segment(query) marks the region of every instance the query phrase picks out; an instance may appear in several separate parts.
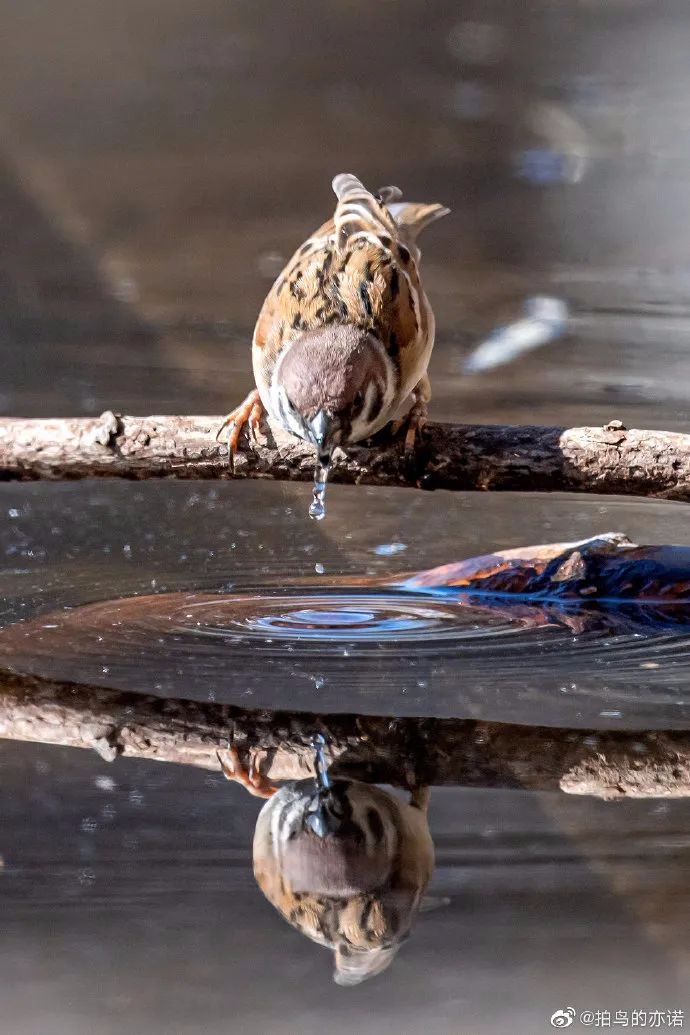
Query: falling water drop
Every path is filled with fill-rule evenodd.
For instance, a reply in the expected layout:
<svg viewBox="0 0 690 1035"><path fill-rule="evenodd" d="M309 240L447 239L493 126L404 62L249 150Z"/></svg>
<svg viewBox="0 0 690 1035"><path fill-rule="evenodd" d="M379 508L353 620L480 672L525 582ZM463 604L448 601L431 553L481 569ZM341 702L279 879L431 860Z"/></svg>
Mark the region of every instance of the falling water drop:
<svg viewBox="0 0 690 1035"><path fill-rule="evenodd" d="M314 477L313 495L313 499L309 509L309 516L313 519L318 521L322 520L326 516L325 495L331 460L329 455L325 457L319 457Z"/></svg>
<svg viewBox="0 0 690 1035"><path fill-rule="evenodd" d="M309 509L309 517L320 522L325 516L325 504L324 500L325 492L325 482L321 481L314 481L313 500Z"/></svg>

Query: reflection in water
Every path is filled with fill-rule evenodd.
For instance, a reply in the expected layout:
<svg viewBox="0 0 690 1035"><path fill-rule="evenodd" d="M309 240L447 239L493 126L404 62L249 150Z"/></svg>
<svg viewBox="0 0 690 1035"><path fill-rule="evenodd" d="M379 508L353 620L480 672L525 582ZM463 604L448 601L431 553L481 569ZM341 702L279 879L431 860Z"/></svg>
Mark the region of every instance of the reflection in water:
<svg viewBox="0 0 690 1035"><path fill-rule="evenodd" d="M227 779L240 783L254 796L268 798L257 820L253 843L254 877L265 896L290 924L306 936L334 951L334 979L339 985L353 986L384 971L390 964L410 930L433 871L434 851L427 821L430 788L420 786L411 792L409 803L373 785L356 780L331 777L326 766L323 735L314 737L315 778L289 782L278 789L272 786L251 761L246 771L234 746L218 760Z"/></svg>
<svg viewBox="0 0 690 1035"><path fill-rule="evenodd" d="M334 951L334 980L341 985L357 984L387 969L409 932L433 869L433 846L427 822L428 788L412 792L409 804L375 786L352 780L310 779L287 784L268 800L258 818L253 844L254 872L262 892L287 921L308 937Z"/></svg>

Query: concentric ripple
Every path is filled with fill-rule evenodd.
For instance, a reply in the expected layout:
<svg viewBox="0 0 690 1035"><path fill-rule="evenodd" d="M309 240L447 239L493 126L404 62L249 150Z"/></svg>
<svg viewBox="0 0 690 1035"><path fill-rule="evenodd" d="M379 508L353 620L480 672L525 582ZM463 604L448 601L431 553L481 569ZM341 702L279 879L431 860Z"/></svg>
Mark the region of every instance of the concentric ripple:
<svg viewBox="0 0 690 1035"><path fill-rule="evenodd" d="M596 603L551 603L402 586L306 583L302 580L277 589L264 587L231 594L178 592L120 598L53 612L0 629L0 666L20 672L135 691L229 702L249 707L407 715L462 716L537 724L687 727L690 717L690 607L680 604L603 606Z"/></svg>
<svg viewBox="0 0 690 1035"><path fill-rule="evenodd" d="M435 642L468 634L465 616L455 608L444 605L442 601L411 594L362 594L349 596L337 593L327 595L232 598L208 600L192 605L185 617L189 622L189 614L195 620L190 630L193 635L223 637L240 633L245 637L256 637L266 644L266 638L302 641L319 641L323 648L344 640L354 643L370 642L398 644L411 640L428 640L431 636Z"/></svg>

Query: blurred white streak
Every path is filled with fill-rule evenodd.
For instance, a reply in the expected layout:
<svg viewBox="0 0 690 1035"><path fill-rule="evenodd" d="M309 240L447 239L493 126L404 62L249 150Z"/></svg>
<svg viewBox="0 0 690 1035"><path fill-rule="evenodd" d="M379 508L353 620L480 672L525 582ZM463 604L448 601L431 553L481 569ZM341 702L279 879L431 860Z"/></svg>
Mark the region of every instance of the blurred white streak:
<svg viewBox="0 0 690 1035"><path fill-rule="evenodd" d="M546 143L550 151L563 157L565 165L563 175L564 181L574 184L581 181L591 156L592 146L589 133L563 106L539 100L529 107L526 114L526 126Z"/></svg>
<svg viewBox="0 0 690 1035"><path fill-rule="evenodd" d="M564 333L568 318L568 311L566 303L560 299L546 296L534 296L525 302L525 315L522 319L496 330L476 348L463 364L463 372L474 374L483 372L508 363L524 353L554 341Z"/></svg>

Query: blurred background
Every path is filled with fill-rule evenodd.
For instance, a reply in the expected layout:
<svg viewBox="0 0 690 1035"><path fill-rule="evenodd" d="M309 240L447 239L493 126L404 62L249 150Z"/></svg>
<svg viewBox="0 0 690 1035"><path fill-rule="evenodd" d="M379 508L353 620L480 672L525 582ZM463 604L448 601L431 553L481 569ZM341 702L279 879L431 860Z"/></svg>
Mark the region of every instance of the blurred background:
<svg viewBox="0 0 690 1035"><path fill-rule="evenodd" d="M613 414L676 425L686 420L686 244L689 230L686 36L688 12L682 0L553 0L523 3L392 0L278 4L269 2L142 3L64 0L48 14L44 4L28 0L3 9L0 57L3 384L0 404L4 413L94 413L100 407L225 412L249 382L248 346L258 306L283 262L333 208L332 175L350 169L371 185L396 181L411 199L444 201L454 213L425 236L425 277L437 316L439 347L434 358L439 413L461 412L475 420L538 418L547 422ZM525 296L547 290L572 302L573 334L548 365L540 356L478 383L459 378L459 361L484 333L509 316Z"/></svg>
<svg viewBox="0 0 690 1035"><path fill-rule="evenodd" d="M447 203L453 214L425 234L423 271L438 323L431 369L434 419L586 425L619 418L629 426L686 430L690 419L690 133L690 10L684 0L326 0L140 1L24 0L0 11L0 415L94 415L106 408L133 413L226 413L251 388L250 339L262 298L290 253L332 212L331 177L352 171L372 187L396 182L409 199ZM461 1032L470 1035L547 1032L555 1009L683 1009L689 1026L690 802L606 804L518 792L435 791L430 821L440 857L433 888L451 904L423 917L390 973L355 990L332 985L328 955L290 930L262 899L251 878L250 844L258 803L213 775L134 762L115 765L65 750L3 743L0 750L1 1031L80 1035L122 1032ZM402 493L332 486L328 521L306 522L307 486L252 484L44 484L0 487L3 624L100 599L147 592L273 582L315 571L379 574L426 567L498 548L621 531L642 542L690 542L685 508L657 501ZM686 644L672 657L673 680L639 695L631 663L629 708L609 699L606 681L579 698L577 657L560 701L535 686L542 722L594 712L625 725L647 720L660 699L688 715ZM518 317L527 297L551 294L570 306L566 335L486 375L463 376L463 361L491 330ZM392 715L412 676L403 663L380 693L378 709ZM210 696L238 701L242 693L220 652ZM271 684L278 705L292 702L289 669ZM513 714L508 687L491 697L492 718ZM50 675L60 660L42 657L26 669ZM136 685L156 685L156 671L140 668ZM348 667L336 685L348 710ZM491 686L492 654L486 647L484 681ZM78 671L82 655L73 643L69 671Z"/></svg>

